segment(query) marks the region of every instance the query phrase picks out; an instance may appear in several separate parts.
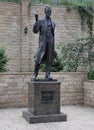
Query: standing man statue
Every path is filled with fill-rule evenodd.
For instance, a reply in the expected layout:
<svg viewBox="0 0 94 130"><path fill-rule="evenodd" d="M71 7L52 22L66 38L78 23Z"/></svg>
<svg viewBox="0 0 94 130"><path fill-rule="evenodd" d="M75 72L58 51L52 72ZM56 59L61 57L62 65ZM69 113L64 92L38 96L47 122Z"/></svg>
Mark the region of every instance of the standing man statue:
<svg viewBox="0 0 94 130"><path fill-rule="evenodd" d="M40 65L44 58L45 60L46 66L46 70L45 79L49 80L53 79L50 77L51 65L55 52L54 49L54 36L55 24L51 19L50 17L51 15L52 10L51 9L49 6L46 6L44 9L45 17L41 19L38 19L38 15L36 13L35 17L36 21L33 27L33 31L34 33L38 33L39 31L39 43L38 50L35 57L35 65L33 79L36 80L38 75Z"/></svg>

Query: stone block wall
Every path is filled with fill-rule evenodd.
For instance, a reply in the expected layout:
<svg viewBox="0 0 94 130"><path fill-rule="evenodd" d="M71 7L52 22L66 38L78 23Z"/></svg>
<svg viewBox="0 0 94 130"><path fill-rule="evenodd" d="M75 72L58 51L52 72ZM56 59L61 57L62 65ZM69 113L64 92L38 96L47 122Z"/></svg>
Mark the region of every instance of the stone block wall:
<svg viewBox="0 0 94 130"><path fill-rule="evenodd" d="M31 80L30 79L31 75L29 74L22 74L18 73L12 74L7 73L9 74L0 74L0 108L13 107L17 107L26 106L27 102L28 95L28 91L27 91L28 89L27 82Z"/></svg>
<svg viewBox="0 0 94 130"><path fill-rule="evenodd" d="M28 86L27 82L29 82L32 77L32 73L28 72L21 73L15 72L17 73L4 73L0 74L0 108L15 107L22 107L27 106L28 100ZM61 105L82 104L84 103L83 83L83 82L86 77L86 73L52 73L53 78L59 79L57 80L61 82L60 100L61 104ZM40 76L42 77L45 75L42 73L40 73Z"/></svg>
<svg viewBox="0 0 94 130"><path fill-rule="evenodd" d="M29 6L29 1L27 0L23 0L21 4L4 2L0 2L0 46L4 46L4 47L6 50L6 54L10 59L10 60L7 66L10 72L23 72L32 71L33 69L34 60L34 56L38 46L38 34L34 34L32 31L33 25L35 21L34 16L35 12L37 12L39 16L39 18L44 17L44 5L33 5ZM52 6L52 18L55 23L56 23L55 36L55 42L56 46L60 43L65 44L79 38L84 37L87 35L87 24L84 28L84 30L82 30L81 25L81 19L77 10L75 9L70 10L72 11L67 11L66 7L62 6ZM28 33L26 34L24 33L24 29L27 25L28 29Z"/></svg>
<svg viewBox="0 0 94 130"><path fill-rule="evenodd" d="M6 54L10 60L8 64L8 69L12 71L20 71L20 65L21 55L20 51L21 35L21 9L19 4L15 4L3 2L0 2L0 47L4 46L3 47L5 48Z"/></svg>
<svg viewBox="0 0 94 130"><path fill-rule="evenodd" d="M94 107L94 80L90 81L85 81L83 85L84 91L84 104L89 106Z"/></svg>
<svg viewBox="0 0 94 130"><path fill-rule="evenodd" d="M86 75L86 73L76 72L77 73L71 72L68 72L64 73L58 73L56 76L57 80L58 78L60 82L61 80L61 105L79 104L83 104L84 102L84 95L83 91L84 93L83 84L84 80L87 78Z"/></svg>

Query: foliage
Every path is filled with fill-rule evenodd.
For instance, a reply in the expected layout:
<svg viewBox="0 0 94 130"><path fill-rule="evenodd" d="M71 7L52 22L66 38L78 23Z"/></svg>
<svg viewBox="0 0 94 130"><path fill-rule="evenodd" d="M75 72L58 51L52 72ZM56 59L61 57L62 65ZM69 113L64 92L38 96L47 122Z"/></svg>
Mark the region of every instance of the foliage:
<svg viewBox="0 0 94 130"><path fill-rule="evenodd" d="M52 66L51 71L55 72L62 71L74 72L78 71L79 67L83 68L82 69L82 71L87 71L88 69L88 73L89 79L94 73L94 71L93 72L90 70L94 70L94 42L94 37L90 37L90 36L86 38L79 39L74 43L69 43L66 45L60 44L58 47L58 56L54 63L53 65L52 63ZM45 71L46 66L45 64L41 64L41 70L44 71Z"/></svg>
<svg viewBox="0 0 94 130"><path fill-rule="evenodd" d="M5 57L5 50L2 48L0 48L0 72L4 72L7 71L6 66L6 65L9 60L7 57L6 55Z"/></svg>
<svg viewBox="0 0 94 130"><path fill-rule="evenodd" d="M93 7L94 1L92 0L79 0L81 1L77 0L68 1L70 0L64 0L64 4L67 8L67 10L69 10L73 8L79 9L78 10L78 11L81 17L82 20L81 23L83 29L85 23L87 23L89 30L88 31L90 35L92 35L93 27Z"/></svg>
<svg viewBox="0 0 94 130"><path fill-rule="evenodd" d="M73 71L77 71L77 67L79 66L80 62L79 57L80 53L81 49L80 51L80 46L76 46L75 44L67 44L69 45L65 45L61 47L61 52L63 59L63 63L64 69L63 67L64 71L70 71L68 72ZM74 53L75 51L75 55Z"/></svg>
<svg viewBox="0 0 94 130"><path fill-rule="evenodd" d="M86 5L88 3L89 4L93 4L94 2L93 0L31 0L32 3L37 3L50 4L64 5L68 6L67 5L74 7L73 6L80 4L79 5L83 4L81 5Z"/></svg>
<svg viewBox="0 0 94 130"><path fill-rule="evenodd" d="M52 1L50 0L31 0L32 3L36 3L36 4L40 3L47 4L52 4Z"/></svg>
<svg viewBox="0 0 94 130"><path fill-rule="evenodd" d="M94 80L94 70L91 70L89 71L87 76L89 80Z"/></svg>
<svg viewBox="0 0 94 130"><path fill-rule="evenodd" d="M35 2L37 1L39 4L39 2L43 3L48 2L46 3L52 2L53 4L57 4L64 3L62 4L66 3L70 3L68 2L73 3L73 2L78 3L84 2L88 2L92 3L90 2L94 3L94 1L92 0L32 0L30 1Z"/></svg>
<svg viewBox="0 0 94 130"><path fill-rule="evenodd" d="M94 62L94 37L87 37L89 38L85 38L77 40L76 43L70 43L66 45L61 45L59 48L62 55L63 63L63 70L66 71L74 71L76 72L79 67L83 67L81 68L85 71L87 71L87 69L92 70L94 67L93 68L94 64L93 66Z"/></svg>
<svg viewBox="0 0 94 130"><path fill-rule="evenodd" d="M23 0L0 0L1 1L8 2L12 2L19 3Z"/></svg>

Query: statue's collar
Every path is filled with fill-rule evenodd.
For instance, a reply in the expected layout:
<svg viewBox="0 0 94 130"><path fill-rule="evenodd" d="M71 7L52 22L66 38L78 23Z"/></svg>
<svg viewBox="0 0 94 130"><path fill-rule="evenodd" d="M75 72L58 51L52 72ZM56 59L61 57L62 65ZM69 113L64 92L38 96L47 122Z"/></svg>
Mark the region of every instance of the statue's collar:
<svg viewBox="0 0 94 130"><path fill-rule="evenodd" d="M48 22L50 20L51 22L51 18L50 17L46 17L45 15L45 18Z"/></svg>

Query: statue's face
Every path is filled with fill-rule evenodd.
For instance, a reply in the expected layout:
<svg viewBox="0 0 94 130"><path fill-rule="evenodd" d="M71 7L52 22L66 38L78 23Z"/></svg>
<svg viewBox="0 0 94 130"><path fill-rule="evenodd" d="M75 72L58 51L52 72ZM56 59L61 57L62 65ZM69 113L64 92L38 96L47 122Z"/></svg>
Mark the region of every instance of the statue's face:
<svg viewBox="0 0 94 130"><path fill-rule="evenodd" d="M51 9L49 8L48 7L45 11L46 16L49 17L51 16Z"/></svg>

